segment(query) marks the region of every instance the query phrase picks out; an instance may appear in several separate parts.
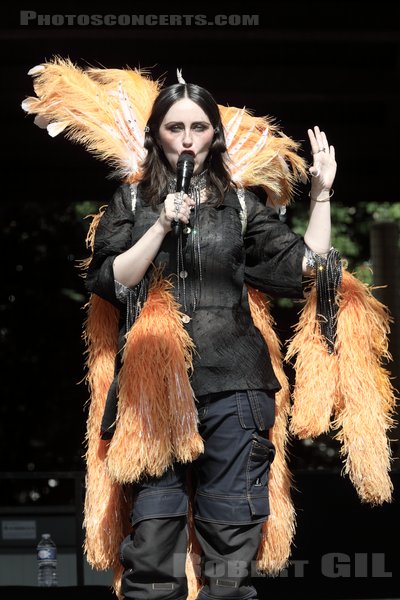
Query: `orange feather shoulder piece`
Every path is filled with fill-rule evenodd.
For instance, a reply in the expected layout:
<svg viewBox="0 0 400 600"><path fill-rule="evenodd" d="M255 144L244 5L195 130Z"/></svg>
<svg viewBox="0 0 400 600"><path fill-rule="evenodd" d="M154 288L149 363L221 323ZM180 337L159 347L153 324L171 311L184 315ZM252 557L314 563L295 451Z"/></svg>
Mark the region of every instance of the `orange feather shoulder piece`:
<svg viewBox="0 0 400 600"><path fill-rule="evenodd" d="M146 70L132 69L105 69L93 68L81 69L69 60L56 57L50 61L33 67L28 73L34 77L34 89L36 96L26 98L22 103L22 108L28 113L36 115L35 122L38 126L45 128L52 137L64 132L66 136L75 142L82 144L93 154L115 168L115 176L131 183L140 178L140 166L145 156L144 141L144 130L152 105L162 86L159 81L153 81ZM241 186L258 186L267 191L270 203L283 205L291 201L297 182L306 179L306 163L298 154L299 144L281 133L268 117L256 117L244 108L226 107L219 104L227 145L228 164L233 180Z"/></svg>

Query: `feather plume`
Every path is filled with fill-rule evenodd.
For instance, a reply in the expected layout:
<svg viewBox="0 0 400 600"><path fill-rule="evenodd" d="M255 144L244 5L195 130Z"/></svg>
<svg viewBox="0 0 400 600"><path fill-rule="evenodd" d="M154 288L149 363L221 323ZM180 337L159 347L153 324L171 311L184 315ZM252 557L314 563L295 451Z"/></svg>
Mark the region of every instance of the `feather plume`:
<svg viewBox="0 0 400 600"><path fill-rule="evenodd" d="M276 205L284 205L290 202L293 198L297 182L307 180L306 163L298 154L299 144L287 136L283 136L269 117L256 117L246 110L233 107L218 106L219 107L226 134L228 156L230 157L229 165L233 180L243 186L259 186L267 192L270 203Z"/></svg>
<svg viewBox="0 0 400 600"><path fill-rule="evenodd" d="M370 288L345 271L344 280L340 295L340 305L338 319L338 334L340 359L339 363L340 399L335 412L334 428L338 430L336 437L341 443L341 453L344 458L344 472L348 474L358 493L361 500L373 504L381 504L386 501L391 501L393 487L389 474L391 463L391 454L390 441L386 432L394 426L394 415L397 399L389 374L382 362L391 360L388 348L388 338L390 318L387 308L372 295Z"/></svg>
<svg viewBox="0 0 400 600"><path fill-rule="evenodd" d="M49 123L48 119L44 116L40 115L37 115L34 120L34 124L40 128L45 129L48 127Z"/></svg>
<svg viewBox="0 0 400 600"><path fill-rule="evenodd" d="M44 65L37 65L33 67L28 71L28 75L36 75L43 71L44 71L45 67Z"/></svg>
<svg viewBox="0 0 400 600"><path fill-rule="evenodd" d="M314 437L333 428L336 432L335 436L341 444L341 452L344 462L344 473L348 474L361 500L373 504L379 504L391 500L392 486L389 474L391 461L391 450L387 432L394 424L393 416L397 399L388 372L381 362L392 360L388 351L388 338L390 317L386 307L373 297L371 289L345 270L339 293L339 304L335 352L330 354L326 351L315 320L316 308L316 294L314 288L309 295L286 355L287 361L297 355L295 363L296 376L290 429L292 433L302 438Z"/></svg>
<svg viewBox="0 0 400 600"><path fill-rule="evenodd" d="M58 134L63 132L66 128L68 124L69 123L65 122L59 121L61 122L53 122L48 124L47 127L48 134L52 137L56 137Z"/></svg>
<svg viewBox="0 0 400 600"><path fill-rule="evenodd" d="M70 61L56 57L53 61L42 64L43 69L35 68L31 73L34 77L34 88L38 98L24 100L23 108L29 113L34 113L49 120L48 131L53 136L64 130L68 138L83 145L91 152L117 169L118 176L135 178L139 173L139 163L144 158L143 131L152 103L158 92L158 84L145 77L140 71L131 72L127 70L111 70L114 78L112 87L109 82L110 73L103 76L99 75L99 69L81 70ZM135 98L134 103L128 98Z"/></svg>
<svg viewBox="0 0 400 600"><path fill-rule="evenodd" d="M37 97L24 99L23 108L26 112L38 115L42 122L46 118L48 132L53 137L63 131L68 138L83 145L92 153L115 169L113 175L131 183L140 177L140 166L145 156L143 132L153 103L162 86L161 81L152 81L146 70L88 68L84 70L77 67L70 60L56 57L51 61L35 67L28 72L34 77L34 87ZM268 194L270 203L277 205L287 204L292 198L298 181L307 179L305 162L297 153L299 145L288 137L280 135L278 128L266 117L256 117L244 108L227 107L219 105L226 137L230 168L233 180L242 186L261 186Z"/></svg>
<svg viewBox="0 0 400 600"><path fill-rule="evenodd" d="M316 290L314 285L309 292L307 300L294 330L295 334L289 343L286 354L286 360L290 361L295 357L294 367L296 375L296 382L293 392L293 404L290 425L290 432L300 438L314 437L329 431L332 411L334 406L338 401L338 364L337 355L328 353L321 337L316 319Z"/></svg>
<svg viewBox="0 0 400 600"><path fill-rule="evenodd" d="M110 480L105 461L108 443L100 439L100 427L108 389L113 377L113 369L115 353L117 349L118 311L101 299L93 295L90 302L84 337L87 347L87 355L88 381L91 399L87 424L87 442L86 460L87 464L84 525L86 532L84 547L89 563L97 569L106 569L114 567L118 561L118 548L126 529L126 503L121 486Z"/></svg>
<svg viewBox="0 0 400 600"><path fill-rule="evenodd" d="M197 431L197 414L192 390L190 386L187 371L191 366L192 341L183 327L177 303L169 292L172 284L157 278L150 288L148 298L137 320L128 335L123 357L123 363L119 377L119 396L117 426L108 451L107 460L108 469L112 478L121 483L136 481L143 474L159 477L174 460L185 462L194 460L203 450L203 443ZM152 370L149 365L157 366L157 378Z"/></svg>
<svg viewBox="0 0 400 600"><path fill-rule="evenodd" d="M219 105L219 109L221 114L221 119L223 123L228 153L235 143L235 139L237 139L237 133L241 123L243 116L245 112L245 108L239 109L233 108L230 110L228 109L224 111L225 107ZM233 115L230 117L230 113Z"/></svg>

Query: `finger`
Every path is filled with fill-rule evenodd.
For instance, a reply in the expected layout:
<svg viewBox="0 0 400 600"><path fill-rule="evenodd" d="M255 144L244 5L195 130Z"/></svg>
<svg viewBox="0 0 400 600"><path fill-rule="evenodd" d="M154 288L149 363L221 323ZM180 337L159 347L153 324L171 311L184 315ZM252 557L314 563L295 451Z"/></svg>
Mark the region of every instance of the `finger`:
<svg viewBox="0 0 400 600"><path fill-rule="evenodd" d="M317 140L318 147L318 151L321 151L324 147L324 143L323 136L320 130L319 126L315 126L314 128L316 140Z"/></svg>
<svg viewBox="0 0 400 600"><path fill-rule="evenodd" d="M190 214L190 206L186 205L188 204L183 204L181 208L181 212L186 215Z"/></svg>
<svg viewBox="0 0 400 600"><path fill-rule="evenodd" d="M311 145L312 153L315 157L322 151L324 151L324 142L323 137L320 130L318 126L314 126L314 130L310 129L308 131L309 136Z"/></svg>
<svg viewBox="0 0 400 600"><path fill-rule="evenodd" d="M307 130L310 142L312 154L315 154L317 151L318 153L318 143L314 134L314 131L311 129L309 129Z"/></svg>
<svg viewBox="0 0 400 600"><path fill-rule="evenodd" d="M185 203L183 203L179 208L179 214L182 214L186 216L190 214L190 206Z"/></svg>
<svg viewBox="0 0 400 600"><path fill-rule="evenodd" d="M312 177L319 177L320 173L320 169L319 166L313 165L315 166L310 167L309 171Z"/></svg>
<svg viewBox="0 0 400 600"><path fill-rule="evenodd" d="M323 141L323 146L328 153L329 151L329 144L325 132L321 132L321 136Z"/></svg>
<svg viewBox="0 0 400 600"><path fill-rule="evenodd" d="M330 155L334 160L335 158L335 149L333 145L331 145L330 148L329 153L330 151Z"/></svg>
<svg viewBox="0 0 400 600"><path fill-rule="evenodd" d="M179 215L179 220L185 222L183 223L188 223L189 221L189 217L187 213L185 212L180 212Z"/></svg>

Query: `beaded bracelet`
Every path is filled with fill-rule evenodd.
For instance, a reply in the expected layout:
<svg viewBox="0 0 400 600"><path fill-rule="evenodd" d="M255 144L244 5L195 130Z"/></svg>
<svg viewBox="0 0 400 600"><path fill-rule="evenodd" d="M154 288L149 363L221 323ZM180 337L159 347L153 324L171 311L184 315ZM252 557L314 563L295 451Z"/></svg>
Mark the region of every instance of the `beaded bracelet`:
<svg viewBox="0 0 400 600"><path fill-rule="evenodd" d="M323 253L317 253L312 250L305 244L305 255L307 268L308 267L314 270L317 264L317 261L322 261L326 260L327 256L330 251L334 249L332 246L330 249Z"/></svg>
<svg viewBox="0 0 400 600"><path fill-rule="evenodd" d="M339 252L332 246L326 256L322 256L314 252L306 245L305 248L305 254L308 267L315 269L316 287L316 317L322 338L329 353L333 353L335 348L337 329L337 318L338 308L337 293L342 281L342 264Z"/></svg>
<svg viewBox="0 0 400 600"><path fill-rule="evenodd" d="M329 201L332 196L334 195L334 190L332 187L331 191L328 196L318 200L311 197L311 190L308 195L309 195L310 199L314 202L324 202Z"/></svg>

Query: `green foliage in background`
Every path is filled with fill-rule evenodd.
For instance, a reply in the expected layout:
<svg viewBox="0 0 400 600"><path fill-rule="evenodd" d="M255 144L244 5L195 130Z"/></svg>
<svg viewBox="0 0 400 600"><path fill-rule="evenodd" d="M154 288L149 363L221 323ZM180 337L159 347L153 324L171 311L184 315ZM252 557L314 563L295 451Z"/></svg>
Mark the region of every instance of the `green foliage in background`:
<svg viewBox="0 0 400 600"><path fill-rule="evenodd" d="M348 267L362 282L373 284L373 276L371 267L370 246L370 228L374 222L383 221L397 222L400 227L400 202L391 203L387 202L361 202L355 206L332 202L331 208L332 214L332 245L340 252ZM299 202L288 211L292 229L299 234L304 235L308 220L308 208Z"/></svg>

